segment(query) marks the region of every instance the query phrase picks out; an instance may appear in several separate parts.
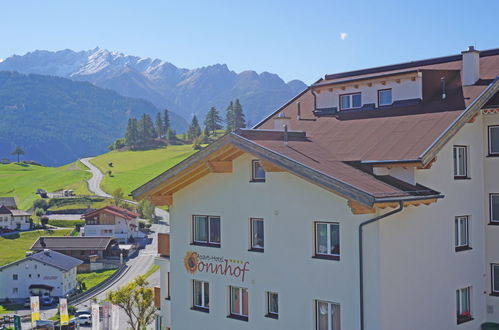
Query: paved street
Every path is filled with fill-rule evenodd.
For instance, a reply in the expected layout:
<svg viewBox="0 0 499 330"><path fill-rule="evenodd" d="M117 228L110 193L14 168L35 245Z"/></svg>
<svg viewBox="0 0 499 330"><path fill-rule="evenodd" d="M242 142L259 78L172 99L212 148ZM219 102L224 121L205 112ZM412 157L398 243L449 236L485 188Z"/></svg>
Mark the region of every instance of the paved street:
<svg viewBox="0 0 499 330"><path fill-rule="evenodd" d="M100 184L103 178L103 175L97 167L90 163L90 160L94 157L90 157L81 159L80 160L85 166L89 168L92 173L93 176L88 180L87 180L89 188L90 191L99 196L106 197L112 197L112 196L103 191L100 187Z"/></svg>

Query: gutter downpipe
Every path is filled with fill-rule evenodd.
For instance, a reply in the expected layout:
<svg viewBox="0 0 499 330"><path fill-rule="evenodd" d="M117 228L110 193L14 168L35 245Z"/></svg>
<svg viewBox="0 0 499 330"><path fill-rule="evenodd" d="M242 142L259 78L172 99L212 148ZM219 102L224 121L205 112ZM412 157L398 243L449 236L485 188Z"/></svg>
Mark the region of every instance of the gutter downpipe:
<svg viewBox="0 0 499 330"><path fill-rule="evenodd" d="M311 89L310 89L314 99L314 109L313 109L314 111L317 110L317 104L316 106L317 100L317 96L314 90L313 89L312 87Z"/></svg>
<svg viewBox="0 0 499 330"><path fill-rule="evenodd" d="M360 301L360 320L361 330L364 330L364 296L363 269L363 239L362 228L366 225L377 221L402 211L404 207L404 202L399 200L399 208L397 209L371 219L367 220L363 222L359 225L359 267Z"/></svg>

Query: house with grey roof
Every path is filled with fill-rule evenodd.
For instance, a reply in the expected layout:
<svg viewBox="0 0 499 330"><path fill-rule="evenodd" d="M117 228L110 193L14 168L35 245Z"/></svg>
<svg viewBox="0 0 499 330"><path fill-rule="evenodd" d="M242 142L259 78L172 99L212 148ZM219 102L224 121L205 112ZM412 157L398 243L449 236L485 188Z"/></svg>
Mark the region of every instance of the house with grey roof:
<svg viewBox="0 0 499 330"><path fill-rule="evenodd" d="M44 250L25 258L0 267L0 283L5 283L9 285L0 285L0 301L8 299L10 300L23 299L35 295L42 296L63 297L67 295L77 287L76 272L79 265L83 263L81 260L55 251L48 250Z"/></svg>

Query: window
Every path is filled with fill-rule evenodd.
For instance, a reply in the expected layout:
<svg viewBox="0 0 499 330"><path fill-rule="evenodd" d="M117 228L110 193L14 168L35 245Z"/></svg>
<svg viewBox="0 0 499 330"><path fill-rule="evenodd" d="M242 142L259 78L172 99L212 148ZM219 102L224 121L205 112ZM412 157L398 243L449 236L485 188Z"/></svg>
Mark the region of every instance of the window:
<svg viewBox="0 0 499 330"><path fill-rule="evenodd" d="M193 280L193 309L198 310L209 312L209 283L204 281Z"/></svg>
<svg viewBox="0 0 499 330"><path fill-rule="evenodd" d="M18 292L18 288L12 288L12 292L13 294L17 294Z"/></svg>
<svg viewBox="0 0 499 330"><path fill-rule="evenodd" d="M454 171L454 178L457 179L468 178L468 170L467 166L468 164L467 157L468 151L466 146L454 146L453 149Z"/></svg>
<svg viewBox="0 0 499 330"><path fill-rule="evenodd" d="M315 256L321 258L326 258L330 259L339 260L340 252L339 224L337 223L315 222Z"/></svg>
<svg viewBox="0 0 499 330"><path fill-rule="evenodd" d="M490 222L494 224L498 224L499 222L499 194L495 193L494 194L490 194Z"/></svg>
<svg viewBox="0 0 499 330"><path fill-rule="evenodd" d="M378 106L384 106L391 105L392 103L392 90L390 89L384 89L382 90L378 90Z"/></svg>
<svg viewBox="0 0 499 330"><path fill-rule="evenodd" d="M243 288L230 286L230 313L229 317L247 321L249 313L248 312L248 295L247 288Z"/></svg>
<svg viewBox="0 0 499 330"><path fill-rule="evenodd" d="M212 216L193 216L193 244L212 246L216 247L220 247L221 240L220 221L220 217Z"/></svg>
<svg viewBox="0 0 499 330"><path fill-rule="evenodd" d="M492 294L495 295L499 295L499 264L491 264L491 268L492 276L491 274L492 288Z"/></svg>
<svg viewBox="0 0 499 330"><path fill-rule="evenodd" d="M277 319L278 317L278 294L273 292L267 292L267 314L264 316Z"/></svg>
<svg viewBox="0 0 499 330"><path fill-rule="evenodd" d="M18 274L13 274L13 280L18 280Z"/></svg>
<svg viewBox="0 0 499 330"><path fill-rule="evenodd" d="M316 330L340 330L340 305L334 303L322 301L316 301Z"/></svg>
<svg viewBox="0 0 499 330"><path fill-rule="evenodd" d="M456 296L457 318L457 324L463 323L468 321L473 320L471 312L470 301L471 286L466 288L456 290Z"/></svg>
<svg viewBox="0 0 499 330"><path fill-rule="evenodd" d="M352 109L356 108L360 108L362 104L361 103L361 93L351 93L353 94L348 94L340 95L340 110Z"/></svg>
<svg viewBox="0 0 499 330"><path fill-rule="evenodd" d="M459 216L455 218L455 250L460 251L470 249L469 240L469 216Z"/></svg>
<svg viewBox="0 0 499 330"><path fill-rule="evenodd" d="M251 249L252 251L256 251L263 252L264 248L264 223L263 219L259 219L253 218L251 220L250 218L251 234Z"/></svg>
<svg viewBox="0 0 499 330"><path fill-rule="evenodd" d="M252 182L265 182L266 174L264 169L259 160L253 160L252 163Z"/></svg>
<svg viewBox="0 0 499 330"><path fill-rule="evenodd" d="M498 155L499 157L499 126L490 126L488 127L489 139L489 155Z"/></svg>

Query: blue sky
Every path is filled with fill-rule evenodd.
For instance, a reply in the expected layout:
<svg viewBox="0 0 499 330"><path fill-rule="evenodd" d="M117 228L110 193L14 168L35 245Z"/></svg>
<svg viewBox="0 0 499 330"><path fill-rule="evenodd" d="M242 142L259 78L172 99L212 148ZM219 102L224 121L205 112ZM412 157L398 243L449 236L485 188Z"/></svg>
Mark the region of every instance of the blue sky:
<svg viewBox="0 0 499 330"><path fill-rule="evenodd" d="M0 59L15 54L22 54L37 49L59 50L67 48L78 50L99 47L145 57L162 58L180 67L193 68L223 62L236 72L252 69L258 72L267 71L279 74L285 80L300 79L309 84L325 74L433 57L454 54L473 44L479 49L499 48L498 20L499 0L406 1L400 0L356 1L297 1L291 0L213 1L156 1L152 0L134 1L95 0L77 1L56 0L34 1L3 1L0 10Z"/></svg>

